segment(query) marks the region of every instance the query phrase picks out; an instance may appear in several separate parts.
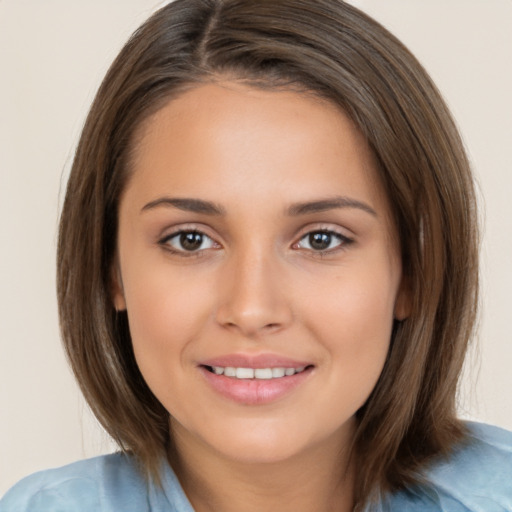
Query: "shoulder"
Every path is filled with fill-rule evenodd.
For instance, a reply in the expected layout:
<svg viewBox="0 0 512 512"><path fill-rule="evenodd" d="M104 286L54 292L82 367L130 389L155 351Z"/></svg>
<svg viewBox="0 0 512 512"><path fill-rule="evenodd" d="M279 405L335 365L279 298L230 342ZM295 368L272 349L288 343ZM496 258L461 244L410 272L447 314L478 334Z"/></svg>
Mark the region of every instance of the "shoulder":
<svg viewBox="0 0 512 512"><path fill-rule="evenodd" d="M497 427L476 423L468 423L470 434L467 442L453 453L451 457L431 469L429 477L434 484L440 498L448 503L455 502L460 504L459 509L464 511L485 510L508 511L512 510L512 433Z"/></svg>
<svg viewBox="0 0 512 512"><path fill-rule="evenodd" d="M137 469L135 461L128 455L118 453L80 461L60 468L42 471L26 477L9 490L0 501L0 512L58 512L103 511L108 512L117 510L142 512L147 510L147 488L144 478Z"/></svg>
<svg viewBox="0 0 512 512"><path fill-rule="evenodd" d="M478 423L468 422L469 435L466 441L454 450L450 456L433 464L426 472L426 484L395 495L392 500L395 507L407 504L407 511L466 512L501 512L512 511L512 432L488 425Z"/></svg>

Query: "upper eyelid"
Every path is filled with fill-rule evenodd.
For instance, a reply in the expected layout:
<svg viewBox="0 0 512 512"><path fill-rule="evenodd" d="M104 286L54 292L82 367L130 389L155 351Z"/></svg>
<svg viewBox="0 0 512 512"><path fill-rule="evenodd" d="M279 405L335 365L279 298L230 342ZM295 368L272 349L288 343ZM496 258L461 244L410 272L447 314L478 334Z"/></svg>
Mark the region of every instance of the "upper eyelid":
<svg viewBox="0 0 512 512"><path fill-rule="evenodd" d="M170 240L175 238L179 236L183 233L197 233L209 239L214 243L218 245L222 245L214 238L201 230L195 229L180 229L173 232L166 234L159 238L158 243L166 243Z"/></svg>
<svg viewBox="0 0 512 512"><path fill-rule="evenodd" d="M353 238L334 230L320 229L316 229L318 230L313 229L306 232L301 236L297 240L297 241L293 243L293 247L297 245L303 240L310 235L314 233L326 233L332 235L337 238L340 242L339 246L341 247L353 242L354 240ZM329 248L324 251L329 252ZM319 250L314 252L323 252Z"/></svg>
<svg viewBox="0 0 512 512"><path fill-rule="evenodd" d="M310 235L314 233L324 233L336 236L337 237L344 240L351 240L351 237L350 237L345 234L341 233L338 231L330 229L314 229L306 232L302 235L299 237L299 241Z"/></svg>
<svg viewBox="0 0 512 512"><path fill-rule="evenodd" d="M343 238L349 239L353 239L355 235L352 231L346 228L336 225L325 223L318 223L316 224L308 224L307 226L303 226L295 235L298 240L311 233L318 232L323 232L332 233L338 235Z"/></svg>
<svg viewBox="0 0 512 512"><path fill-rule="evenodd" d="M338 235L348 237L348 235L344 233L344 230L334 228L330 227L321 227L317 228L309 228L304 231L302 235L303 236L304 236L311 233L321 232L337 234Z"/></svg>
<svg viewBox="0 0 512 512"><path fill-rule="evenodd" d="M181 224L174 226L169 226L159 232L158 237L158 241L163 240L171 238L184 232L194 232L202 234L210 238L215 241L217 241L215 236L210 233L211 230L208 227L201 224L189 223L191 224Z"/></svg>

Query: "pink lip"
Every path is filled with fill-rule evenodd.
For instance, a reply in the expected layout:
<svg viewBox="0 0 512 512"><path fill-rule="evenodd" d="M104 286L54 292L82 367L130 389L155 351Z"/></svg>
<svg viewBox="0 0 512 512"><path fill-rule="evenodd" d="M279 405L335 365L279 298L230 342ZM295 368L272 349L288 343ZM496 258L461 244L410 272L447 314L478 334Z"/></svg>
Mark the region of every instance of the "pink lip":
<svg viewBox="0 0 512 512"><path fill-rule="evenodd" d="M225 398L243 405L260 405L269 404L287 396L311 375L313 367L309 362L298 361L276 355L266 354L252 356L233 354L212 359L202 362L198 368L211 388ZM292 368L307 367L304 371L293 375L280 378L266 380L252 379L238 379L215 374L208 370L206 366L257 368Z"/></svg>

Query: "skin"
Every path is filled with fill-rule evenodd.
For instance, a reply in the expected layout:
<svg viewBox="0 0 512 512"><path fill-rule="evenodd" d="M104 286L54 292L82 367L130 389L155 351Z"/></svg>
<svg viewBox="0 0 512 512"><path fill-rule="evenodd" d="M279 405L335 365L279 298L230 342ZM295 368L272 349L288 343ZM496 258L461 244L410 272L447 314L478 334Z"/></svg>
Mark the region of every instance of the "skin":
<svg viewBox="0 0 512 512"><path fill-rule="evenodd" d="M403 320L408 312L395 229L390 219L390 207L378 178L372 156L361 134L341 111L328 102L303 93L287 91L265 91L228 81L197 86L171 101L142 125L137 135L131 176L121 199L114 302L117 309L127 309L137 364L151 389L170 413L176 448L175 469L196 511L349 511L352 506L353 467L348 451L354 435L354 416L374 388L385 362L394 317ZM233 353L254 355L271 353L312 364L306 379L278 400L259 405L241 404L218 394L208 383L198 367L201 361ZM223 214L192 211L163 202L161 198L191 198L215 203ZM345 197L343 205L325 205L323 211L288 211L293 204ZM204 232L199 250L184 251L177 231ZM326 251L311 245L310 233L332 232Z"/></svg>

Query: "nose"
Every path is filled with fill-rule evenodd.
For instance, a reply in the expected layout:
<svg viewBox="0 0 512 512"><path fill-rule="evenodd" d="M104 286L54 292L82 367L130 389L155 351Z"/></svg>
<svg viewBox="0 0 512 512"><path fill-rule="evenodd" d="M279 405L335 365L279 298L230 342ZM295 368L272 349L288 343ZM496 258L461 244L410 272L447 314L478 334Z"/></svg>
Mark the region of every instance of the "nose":
<svg viewBox="0 0 512 512"><path fill-rule="evenodd" d="M248 253L232 256L226 265L220 285L219 301L216 313L216 320L222 327L239 333L248 338L256 338L262 335L279 331L289 326L293 316L290 302L284 286L283 270L276 259L259 251L248 251Z"/></svg>

